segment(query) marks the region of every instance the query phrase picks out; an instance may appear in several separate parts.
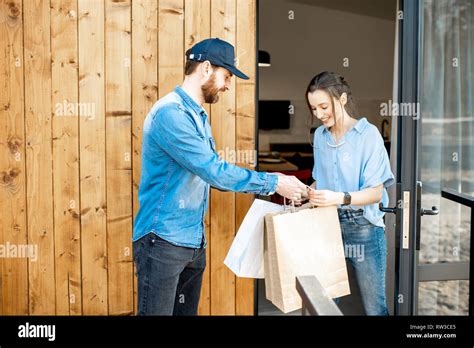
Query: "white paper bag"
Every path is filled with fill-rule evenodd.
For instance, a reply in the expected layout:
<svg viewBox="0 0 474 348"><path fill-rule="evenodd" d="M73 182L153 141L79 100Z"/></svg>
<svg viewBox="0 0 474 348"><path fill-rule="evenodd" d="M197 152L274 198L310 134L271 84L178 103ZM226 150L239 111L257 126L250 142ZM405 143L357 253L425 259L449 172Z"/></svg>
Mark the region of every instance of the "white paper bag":
<svg viewBox="0 0 474 348"><path fill-rule="evenodd" d="M255 199L244 219L236 235L225 259L224 264L234 273L239 277L254 278L264 278L264 248L263 244L264 232L264 218L266 214L280 212L284 210L283 206L259 199Z"/></svg>

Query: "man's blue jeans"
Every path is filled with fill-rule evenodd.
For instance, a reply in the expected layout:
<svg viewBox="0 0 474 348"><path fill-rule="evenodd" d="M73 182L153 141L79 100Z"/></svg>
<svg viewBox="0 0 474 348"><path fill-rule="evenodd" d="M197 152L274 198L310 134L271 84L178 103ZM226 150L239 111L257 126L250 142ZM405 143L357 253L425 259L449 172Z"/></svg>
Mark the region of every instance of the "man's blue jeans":
<svg viewBox="0 0 474 348"><path fill-rule="evenodd" d="M386 302L385 283L387 248L384 228L373 225L367 219L363 217L363 211L343 210L339 209L339 218L341 227L346 259L353 267L359 287L364 308L367 315L386 316L388 313Z"/></svg>
<svg viewBox="0 0 474 348"><path fill-rule="evenodd" d="M162 239L153 233L149 233L133 243L133 256L136 267L138 279L138 315L197 315L203 273L206 266L206 250L201 243L201 248L191 248L176 246Z"/></svg>

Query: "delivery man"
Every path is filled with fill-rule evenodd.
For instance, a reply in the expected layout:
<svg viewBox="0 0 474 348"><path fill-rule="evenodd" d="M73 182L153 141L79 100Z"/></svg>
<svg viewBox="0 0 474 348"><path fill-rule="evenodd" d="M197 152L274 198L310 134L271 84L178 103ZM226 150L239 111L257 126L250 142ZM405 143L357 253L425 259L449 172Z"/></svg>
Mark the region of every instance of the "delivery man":
<svg viewBox="0 0 474 348"><path fill-rule="evenodd" d="M138 315L196 315L200 296L202 277L206 264L206 245L204 219L207 209L210 186L222 190L264 195L276 193L296 201L306 194L306 186L294 177L253 171L235 166L218 158L207 114L202 105L206 103L212 104L218 102L219 94L229 90L233 75L243 79L249 78L234 66L234 46L217 38L202 40L186 52L185 78L181 86L177 86L173 91L156 102L145 119L143 131L141 182L138 195L140 207L134 222L133 241L133 255L138 277Z"/></svg>

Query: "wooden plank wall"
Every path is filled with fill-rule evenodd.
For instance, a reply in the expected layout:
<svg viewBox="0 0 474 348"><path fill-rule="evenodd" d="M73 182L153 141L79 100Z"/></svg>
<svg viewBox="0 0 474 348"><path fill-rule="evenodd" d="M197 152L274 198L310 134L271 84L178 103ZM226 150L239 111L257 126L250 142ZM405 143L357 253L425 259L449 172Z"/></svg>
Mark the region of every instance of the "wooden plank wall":
<svg viewBox="0 0 474 348"><path fill-rule="evenodd" d="M255 114L256 0L0 0L0 247L4 254L0 254L0 315L131 315L136 313L136 289L131 240L133 219L138 209L137 197L141 167L141 137L144 118L155 101L168 93L182 81L186 50L198 41L213 36L227 40L236 46L237 65L252 78L248 81L233 79L231 90L223 95L218 104L207 106L218 151L253 151L255 147ZM207 262L199 308L200 315L252 315L254 303L253 280L236 278L224 265L223 261L237 229L253 200L253 196L212 190L209 210L205 220L208 241ZM4 253L29 247L29 257ZM252 168L252 162L240 160L239 165Z"/></svg>

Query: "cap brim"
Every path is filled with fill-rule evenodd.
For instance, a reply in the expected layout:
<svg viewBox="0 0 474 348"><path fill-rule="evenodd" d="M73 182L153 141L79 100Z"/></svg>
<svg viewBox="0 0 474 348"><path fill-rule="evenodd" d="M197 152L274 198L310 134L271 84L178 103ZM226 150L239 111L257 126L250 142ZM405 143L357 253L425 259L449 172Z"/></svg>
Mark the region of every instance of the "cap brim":
<svg viewBox="0 0 474 348"><path fill-rule="evenodd" d="M238 77L242 79L247 80L250 78L234 66L226 65L224 67L232 73Z"/></svg>

